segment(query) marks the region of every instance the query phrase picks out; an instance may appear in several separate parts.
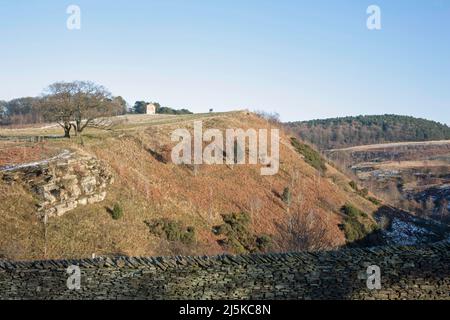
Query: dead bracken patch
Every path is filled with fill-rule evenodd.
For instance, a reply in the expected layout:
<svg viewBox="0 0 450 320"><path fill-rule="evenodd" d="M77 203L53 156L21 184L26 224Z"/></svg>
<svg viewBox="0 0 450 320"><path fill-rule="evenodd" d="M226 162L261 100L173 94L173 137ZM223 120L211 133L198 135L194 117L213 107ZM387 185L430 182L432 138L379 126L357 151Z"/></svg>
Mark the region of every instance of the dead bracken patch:
<svg viewBox="0 0 450 320"><path fill-rule="evenodd" d="M44 143L40 143L38 144L30 145L16 146L2 147L0 144L0 168L6 166L38 161L54 156L58 153L58 149L52 148Z"/></svg>

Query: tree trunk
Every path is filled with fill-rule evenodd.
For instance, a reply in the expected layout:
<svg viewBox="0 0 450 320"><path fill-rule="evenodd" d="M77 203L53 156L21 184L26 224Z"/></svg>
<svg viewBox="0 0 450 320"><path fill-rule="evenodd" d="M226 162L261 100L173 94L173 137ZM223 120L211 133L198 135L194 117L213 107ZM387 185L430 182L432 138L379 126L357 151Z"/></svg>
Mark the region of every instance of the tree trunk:
<svg viewBox="0 0 450 320"><path fill-rule="evenodd" d="M66 138L70 138L70 135L71 125L65 125L64 128L64 137Z"/></svg>
<svg viewBox="0 0 450 320"><path fill-rule="evenodd" d="M78 120L76 120L76 132L81 133L82 131L82 120L80 119Z"/></svg>
<svg viewBox="0 0 450 320"><path fill-rule="evenodd" d="M71 124L71 128L73 128L75 132L75 136L78 136L78 132L77 125L72 123Z"/></svg>

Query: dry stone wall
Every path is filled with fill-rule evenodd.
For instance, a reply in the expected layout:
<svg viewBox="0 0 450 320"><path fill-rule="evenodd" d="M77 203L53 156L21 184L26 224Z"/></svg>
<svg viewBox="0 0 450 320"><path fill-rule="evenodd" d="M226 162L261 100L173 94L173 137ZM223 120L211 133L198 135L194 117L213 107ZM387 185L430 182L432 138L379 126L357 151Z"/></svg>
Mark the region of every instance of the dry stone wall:
<svg viewBox="0 0 450 320"><path fill-rule="evenodd" d="M91 155L84 155L66 150L59 155L51 159L34 163L26 164L5 168L0 172L0 178L8 183L18 183L22 184L32 192L38 200L37 208L37 212L40 217L51 217L60 216L81 205L85 205L100 202L105 199L107 192L107 186L113 182L113 177L110 171L106 165Z"/></svg>
<svg viewBox="0 0 450 320"><path fill-rule="evenodd" d="M238 256L147 258L104 258L94 259L14 263L0 260L0 299L445 299L450 300L450 242L444 242L424 247L385 247L369 249L347 249L334 252L277 254ZM381 290L371 290L367 288L367 268L371 265L378 265L381 271ZM79 266L81 273L80 290L69 290L67 286L68 275L67 268L72 265Z"/></svg>

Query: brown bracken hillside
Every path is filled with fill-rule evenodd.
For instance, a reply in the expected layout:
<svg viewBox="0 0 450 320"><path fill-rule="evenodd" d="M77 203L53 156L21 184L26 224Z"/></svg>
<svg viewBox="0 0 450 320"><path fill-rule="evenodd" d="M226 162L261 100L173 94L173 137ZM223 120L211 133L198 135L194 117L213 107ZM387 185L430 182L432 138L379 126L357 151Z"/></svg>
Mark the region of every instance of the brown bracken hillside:
<svg viewBox="0 0 450 320"><path fill-rule="evenodd" d="M353 234L348 229L359 223L369 233L373 225L372 214L378 208L349 186L349 179L327 163L326 170L317 169L293 145L291 138L282 132L280 148L280 170L276 176L260 176L260 165L176 165L171 162L170 153L175 143L171 141L171 131L180 128L192 129L194 120L203 120L203 129L214 128L224 130L228 128L269 128L277 126L249 112L231 112L229 113L176 116L129 116L117 118L117 125L111 130L89 129L80 137L69 139L28 140L27 136L49 136L60 133L56 126L18 130L0 130L0 136L15 136L9 140L0 142L0 166L36 161L65 149L95 156L109 167L114 177L114 183L108 187L106 199L102 202L76 208L62 216L49 219L46 227L36 213L36 195L23 184L5 182L0 171L0 257L17 260L75 258L116 255L143 256L188 254L193 255L208 255L226 252L236 253L261 251L324 250L339 247L346 243L346 234ZM350 205L365 214L350 217L359 220L349 223L349 217L342 210L343 205Z"/></svg>

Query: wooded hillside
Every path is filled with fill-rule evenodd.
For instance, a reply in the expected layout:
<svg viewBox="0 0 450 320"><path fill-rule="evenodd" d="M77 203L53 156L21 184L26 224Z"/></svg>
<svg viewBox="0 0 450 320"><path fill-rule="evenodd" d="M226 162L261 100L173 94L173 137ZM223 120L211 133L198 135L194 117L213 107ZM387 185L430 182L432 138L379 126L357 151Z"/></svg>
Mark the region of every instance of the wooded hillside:
<svg viewBox="0 0 450 320"><path fill-rule="evenodd" d="M390 142L443 140L450 139L450 128L446 125L433 121L408 116L392 115L375 115L373 116L363 116L336 118L286 123L287 126L303 139L315 145L321 149L328 149L348 147L352 146Z"/></svg>

